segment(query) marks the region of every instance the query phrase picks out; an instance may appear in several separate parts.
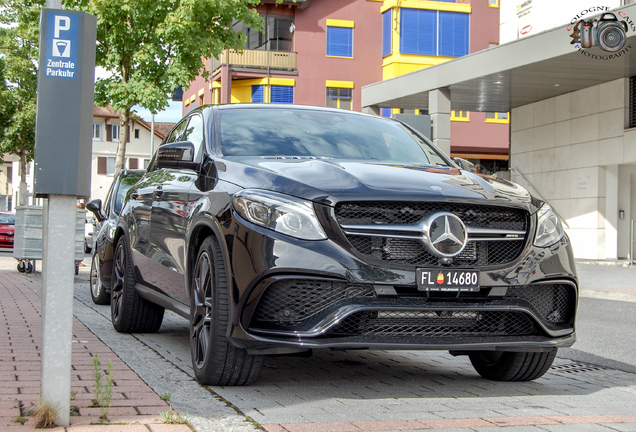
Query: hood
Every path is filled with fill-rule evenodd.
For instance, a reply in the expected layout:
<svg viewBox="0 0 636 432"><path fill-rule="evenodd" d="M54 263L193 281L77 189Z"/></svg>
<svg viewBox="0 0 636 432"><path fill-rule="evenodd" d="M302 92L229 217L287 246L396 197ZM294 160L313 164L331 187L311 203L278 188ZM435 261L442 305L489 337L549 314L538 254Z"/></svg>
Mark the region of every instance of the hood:
<svg viewBox="0 0 636 432"><path fill-rule="evenodd" d="M388 164L337 160L331 159L259 157L233 157L216 162L220 180L233 183L242 188L266 189L330 205L343 201L360 200L393 200L452 201L456 200L477 202L488 199L489 204L522 207L532 210L531 197L527 190L516 184L492 177L479 175L455 168Z"/></svg>

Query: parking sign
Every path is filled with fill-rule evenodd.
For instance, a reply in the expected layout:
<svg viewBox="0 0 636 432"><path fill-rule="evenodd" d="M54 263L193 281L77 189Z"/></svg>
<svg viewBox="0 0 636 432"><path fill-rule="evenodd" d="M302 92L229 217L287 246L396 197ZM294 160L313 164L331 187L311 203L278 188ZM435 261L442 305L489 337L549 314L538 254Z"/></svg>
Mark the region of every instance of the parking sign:
<svg viewBox="0 0 636 432"><path fill-rule="evenodd" d="M79 19L78 15L72 14L66 14L60 10L59 12L47 14L47 24L45 70L45 76L52 78L77 79L77 51Z"/></svg>

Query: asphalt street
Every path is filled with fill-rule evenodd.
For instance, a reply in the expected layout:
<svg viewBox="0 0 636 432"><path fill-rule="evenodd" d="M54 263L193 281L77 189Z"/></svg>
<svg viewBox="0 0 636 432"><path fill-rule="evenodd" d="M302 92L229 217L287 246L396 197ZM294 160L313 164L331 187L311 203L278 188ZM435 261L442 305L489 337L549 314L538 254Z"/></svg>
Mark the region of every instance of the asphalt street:
<svg viewBox="0 0 636 432"><path fill-rule="evenodd" d="M466 357L453 357L445 352L411 351L320 351L311 358L291 357L267 357L260 377L255 384L245 387L212 387L199 385L193 378L188 341L188 322L167 311L161 330L155 334L119 334L112 329L109 306L96 306L90 299L87 267L81 267L75 282L74 315L106 344L158 394L169 394L172 406L180 413L186 413L195 431L263 431L275 432L445 429L449 430L486 432L503 428L516 431L636 431L636 417L632 415L636 400L636 341L633 330L636 318L636 268L580 264L581 294L577 324L578 341L572 349L561 349L552 369L542 378L530 383L500 383L484 380L477 375ZM428 422L426 427L417 428L417 422ZM42 276L36 273L27 276L36 279Z"/></svg>

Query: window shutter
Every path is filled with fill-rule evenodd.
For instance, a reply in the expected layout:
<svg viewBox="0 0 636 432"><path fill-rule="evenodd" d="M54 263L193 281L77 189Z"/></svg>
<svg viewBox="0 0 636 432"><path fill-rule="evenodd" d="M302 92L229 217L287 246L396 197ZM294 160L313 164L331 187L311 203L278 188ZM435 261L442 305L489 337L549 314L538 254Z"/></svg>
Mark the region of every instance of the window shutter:
<svg viewBox="0 0 636 432"><path fill-rule="evenodd" d="M382 56L384 57L392 54L392 9L389 9L383 13L382 20L383 25L382 29L383 33L382 52Z"/></svg>
<svg viewBox="0 0 636 432"><path fill-rule="evenodd" d="M400 52L406 54L433 55L437 55L437 11L401 8L400 41Z"/></svg>
<svg viewBox="0 0 636 432"><path fill-rule="evenodd" d="M112 126L111 124L107 124L106 127L107 137L107 141L112 141Z"/></svg>
<svg viewBox="0 0 636 432"><path fill-rule="evenodd" d="M105 157L98 157L97 160L97 174L103 174L103 175L107 174L107 158Z"/></svg>
<svg viewBox="0 0 636 432"><path fill-rule="evenodd" d="M129 143L131 139L131 130L130 126L128 126L127 131L127 142Z"/></svg>
<svg viewBox="0 0 636 432"><path fill-rule="evenodd" d="M439 55L457 57L465 55L469 53L469 15L465 13L440 11L439 16L440 28Z"/></svg>
<svg viewBox="0 0 636 432"><path fill-rule="evenodd" d="M282 103L293 104L294 102L293 98L294 94L294 86L286 86L272 85L271 88L271 103Z"/></svg>
<svg viewBox="0 0 636 432"><path fill-rule="evenodd" d="M138 159L136 158L129 158L128 163L129 169L138 169Z"/></svg>
<svg viewBox="0 0 636 432"><path fill-rule="evenodd" d="M353 43L353 28L345 27L339 27L327 26L327 56L348 57L353 57L352 45Z"/></svg>
<svg viewBox="0 0 636 432"><path fill-rule="evenodd" d="M251 87L251 102L256 103L260 102L260 103L264 102L264 86L262 85L254 85L252 86Z"/></svg>

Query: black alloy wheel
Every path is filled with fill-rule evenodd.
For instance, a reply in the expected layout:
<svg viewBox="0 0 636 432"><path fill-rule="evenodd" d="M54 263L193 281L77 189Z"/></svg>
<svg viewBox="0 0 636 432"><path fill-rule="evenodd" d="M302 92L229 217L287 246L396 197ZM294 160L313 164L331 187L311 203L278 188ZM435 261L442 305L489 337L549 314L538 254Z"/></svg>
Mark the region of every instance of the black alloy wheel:
<svg viewBox="0 0 636 432"><path fill-rule="evenodd" d="M202 244L198 253L191 279L192 292L191 304L190 342L192 361L195 375L200 382L207 385L246 385L255 381L258 377L263 360L262 356L248 354L245 350L237 348L229 343L226 336L229 320L228 286L225 267L218 241L213 237L208 237Z"/></svg>
<svg viewBox="0 0 636 432"><path fill-rule="evenodd" d="M550 368L557 354L557 349L544 352L498 352L482 351L469 354L469 358L476 371L484 378L497 381L529 381L537 379L544 375Z"/></svg>
<svg viewBox="0 0 636 432"><path fill-rule="evenodd" d="M157 332L161 326L164 313L164 308L140 297L135 288L135 277L125 237L121 236L118 241L115 249L111 287L111 318L114 328L119 332L127 333L140 332Z"/></svg>

